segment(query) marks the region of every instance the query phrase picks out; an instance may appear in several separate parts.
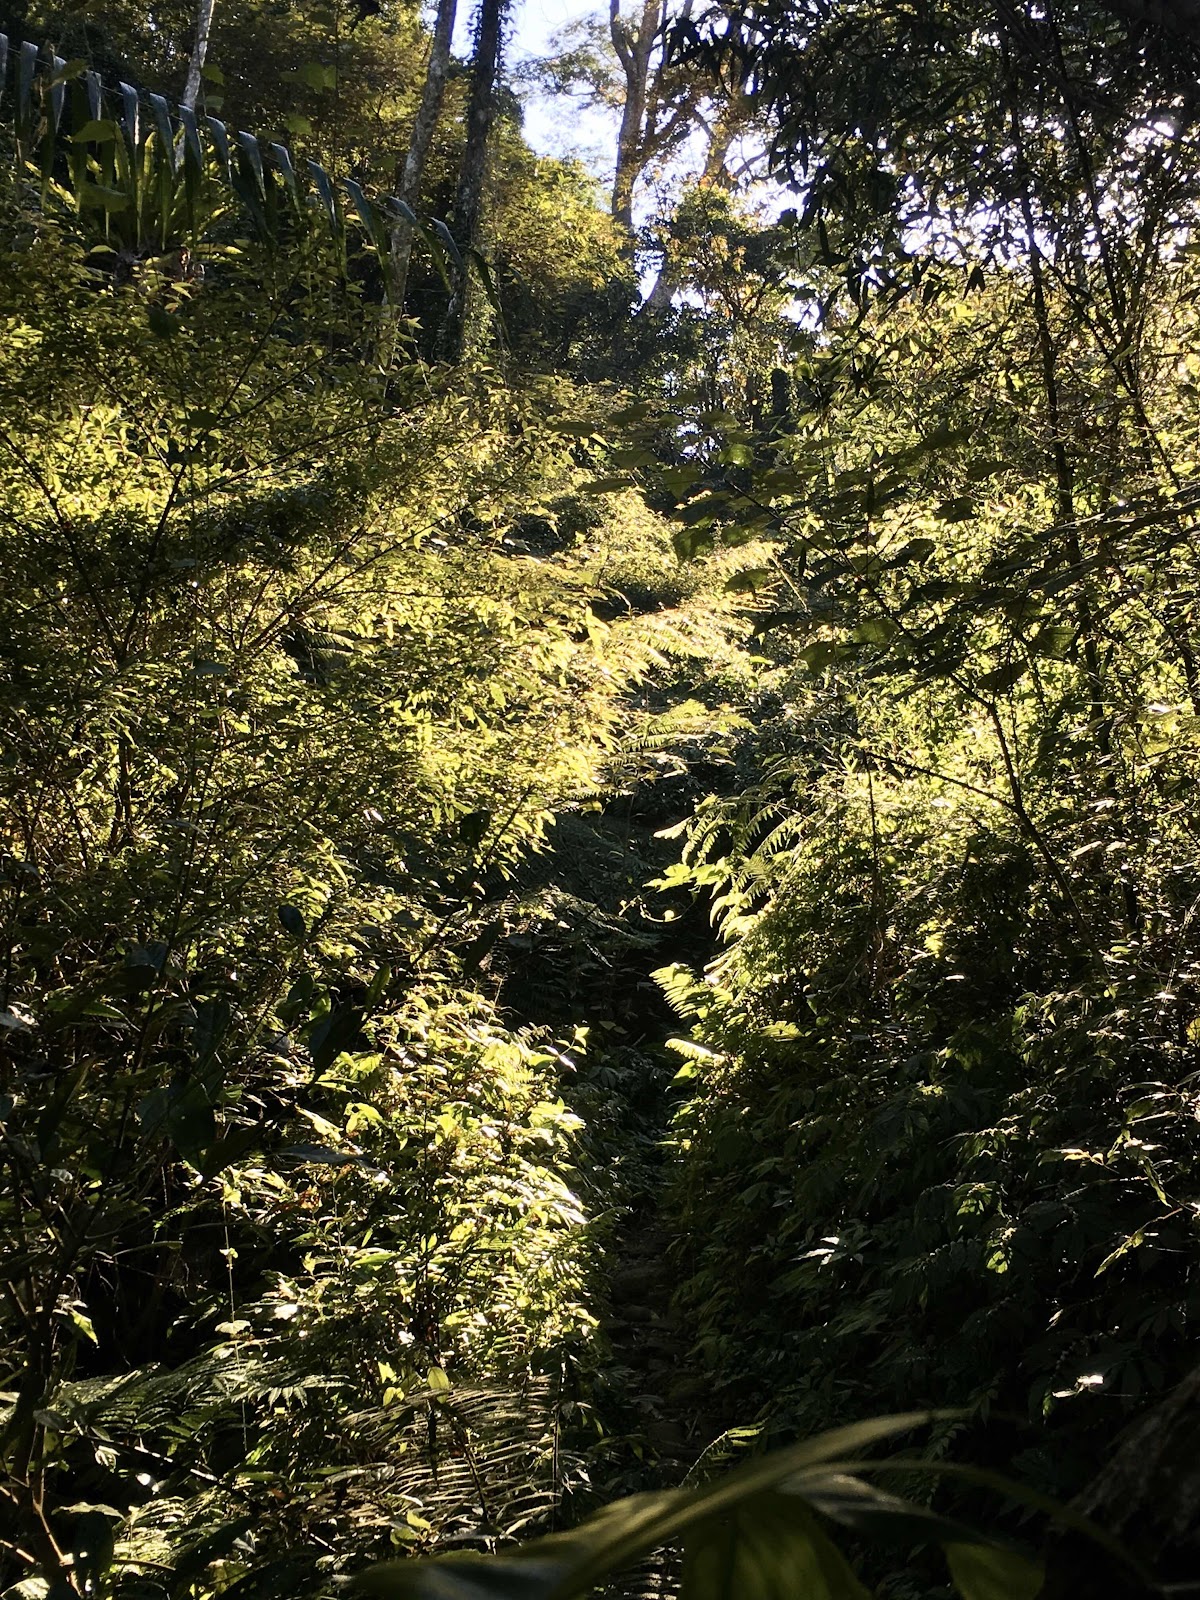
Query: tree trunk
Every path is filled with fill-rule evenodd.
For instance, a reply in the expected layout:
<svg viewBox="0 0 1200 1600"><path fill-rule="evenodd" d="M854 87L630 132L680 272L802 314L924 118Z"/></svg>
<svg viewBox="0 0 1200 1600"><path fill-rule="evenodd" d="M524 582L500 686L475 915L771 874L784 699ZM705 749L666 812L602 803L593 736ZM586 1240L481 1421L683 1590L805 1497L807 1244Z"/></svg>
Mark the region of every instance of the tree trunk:
<svg viewBox="0 0 1200 1600"><path fill-rule="evenodd" d="M620 0L610 0L610 35L625 76L626 89L619 134L612 198L612 216L631 231L634 186L645 164L645 123L649 89L651 56L665 16L663 0L643 0L641 20L635 31L620 16Z"/></svg>
<svg viewBox="0 0 1200 1600"><path fill-rule="evenodd" d="M1196 1369L1159 1403L1126 1427L1096 1478L1070 1507L1119 1540L1136 1557L1151 1565L1159 1583L1179 1582L1184 1590L1193 1589L1200 1556L1200 1369ZM1075 1532L1059 1531L1049 1553L1045 1600L1133 1600L1166 1591L1145 1588L1131 1572L1122 1570L1109 1553Z"/></svg>
<svg viewBox="0 0 1200 1600"><path fill-rule="evenodd" d="M453 233L465 260L479 245L490 136L495 118L503 26L512 0L482 0L476 32L470 100L467 119L467 139L453 210ZM449 359L460 359L472 321L475 293L468 260L451 299L441 340Z"/></svg>
<svg viewBox="0 0 1200 1600"><path fill-rule="evenodd" d="M451 56L451 46L456 14L456 0L439 0L429 60L421 99L405 159L397 165L396 184L399 197L414 209L418 202L429 152L441 109ZM412 224L398 218L392 229L389 268L389 297L395 316L402 314L414 236Z"/></svg>
<svg viewBox="0 0 1200 1600"><path fill-rule="evenodd" d="M181 102L182 106L190 110L194 109L198 98L202 74L206 58L213 15L215 0L197 0L196 23L194 42L188 70L186 84Z"/></svg>

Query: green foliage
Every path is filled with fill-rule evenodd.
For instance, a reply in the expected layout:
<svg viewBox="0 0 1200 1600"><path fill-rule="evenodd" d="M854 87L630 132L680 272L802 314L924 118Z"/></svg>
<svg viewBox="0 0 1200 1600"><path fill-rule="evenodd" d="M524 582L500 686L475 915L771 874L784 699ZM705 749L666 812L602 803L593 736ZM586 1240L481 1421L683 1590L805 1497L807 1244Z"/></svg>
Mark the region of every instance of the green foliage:
<svg viewBox="0 0 1200 1600"><path fill-rule="evenodd" d="M870 1484L859 1473L888 1466L888 1462L863 1463L863 1451L927 1418L909 1416L883 1419L838 1430L751 1462L704 1488L647 1494L614 1503L575 1530L536 1541L514 1554L493 1559L407 1563L373 1568L358 1581L358 1590L375 1595L452 1600L482 1600L491 1595L523 1596L533 1600L567 1600L594 1592L596 1584L620 1572L656 1546L669 1542L682 1545L681 1600L723 1600L746 1596L759 1600L788 1600L801 1593L825 1600L864 1600L868 1593L824 1528L825 1521L868 1535L941 1543L960 1600L1034 1600L1046 1579L1042 1565L1015 1551L978 1538L968 1530Z"/></svg>
<svg viewBox="0 0 1200 1600"><path fill-rule="evenodd" d="M1200 983L1195 804L1199 784L1195 100L1178 64L1084 8L983 14L848 0L813 16L764 0L708 45L728 71L703 177L644 231L660 284L635 311L635 258L577 167L533 156L501 95L473 272L501 311L456 369L421 364L466 268L436 222L403 319L386 301L396 209L384 205L419 90L421 28L412 8L219 7L205 107L265 136L176 120L159 92L183 64L185 10L46 18L63 54L13 51L0 218L0 1111L2 1587L17 1600L199 1600L324 1592L370 1560L451 1553L376 1571L381 1593L571 1595L607 1581L624 1562L674 1562L682 1594L1024 1597L1065 1583L1058 1546L1027 1555L1027 1514L1079 1493L1172 1581L1189 1579L1190 1475L1174 1470L1187 1385L1119 1451L1124 1421L1188 1375L1194 1341ZM794 213L725 190L734 114L773 117L775 163L803 183ZM707 105L686 59L712 18L662 57L664 152ZM464 150L462 74L452 73L423 202L444 211ZM952 1406L907 1454L859 1459L893 1425L848 1420ZM718 1457L756 1437L791 1447L713 1477ZM1072 1592L1116 1594L1126 1578L1105 1545L1103 1579ZM994 1467L1025 1482L997 1512ZM590 54L561 64L606 93Z"/></svg>
<svg viewBox="0 0 1200 1600"><path fill-rule="evenodd" d="M344 1564L412 1542L490 1543L555 1505L574 1469L560 1432L571 1364L594 1324L583 1297L584 1217L570 1169L579 1122L559 1097L558 1045L506 1021L458 948L567 794L594 784L626 686L658 658L655 626L597 622L586 550L548 567L509 531L574 483L569 446L537 422L553 395L364 364L361 308L335 263L299 251L284 282L275 255L249 242L225 248L204 280L179 280L147 264L118 281L66 222L8 200L0 384L5 562L21 579L5 589L3 1209L6 1275L4 1452L21 1530L11 1554L52 1581L184 1593L196 1581L256 1593L321 1583Z"/></svg>

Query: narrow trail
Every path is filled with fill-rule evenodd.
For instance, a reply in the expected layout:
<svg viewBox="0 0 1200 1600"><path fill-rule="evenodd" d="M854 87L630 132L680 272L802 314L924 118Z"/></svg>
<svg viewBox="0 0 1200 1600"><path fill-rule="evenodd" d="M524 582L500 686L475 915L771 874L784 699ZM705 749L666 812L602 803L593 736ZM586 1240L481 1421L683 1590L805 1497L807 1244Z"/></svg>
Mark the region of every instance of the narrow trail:
<svg viewBox="0 0 1200 1600"><path fill-rule="evenodd" d="M644 1490L679 1486L727 1424L712 1413L707 1382L692 1360L690 1335L672 1305L679 1269L669 1208L671 1119L679 1094L672 1080L679 1063L665 1045L681 1028L652 973L672 961L702 966L714 947L705 907L680 904L669 922L645 885L673 859L678 847L656 835L689 812L694 779L637 783L601 809L563 814L551 830L548 849L530 862L507 941L511 956L503 994L514 1016L568 1033L571 1026L587 1029L578 1078L563 1084L564 1097L585 1123L580 1178L597 1226L597 1251L592 1266L592 1305L599 1320L592 1402L605 1437L594 1450L596 1498L606 1501ZM673 1593L673 1556L665 1552L615 1582L605 1593L619 1600Z"/></svg>

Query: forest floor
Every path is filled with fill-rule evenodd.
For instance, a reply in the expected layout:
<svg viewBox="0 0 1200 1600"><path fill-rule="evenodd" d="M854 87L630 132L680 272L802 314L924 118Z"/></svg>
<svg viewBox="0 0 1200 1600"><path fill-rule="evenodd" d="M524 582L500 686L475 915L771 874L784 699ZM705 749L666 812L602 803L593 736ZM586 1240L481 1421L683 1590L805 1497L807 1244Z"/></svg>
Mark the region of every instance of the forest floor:
<svg viewBox="0 0 1200 1600"><path fill-rule="evenodd" d="M599 1499L679 1485L696 1472L729 1423L717 1413L672 1299L681 1268L679 1239L669 1217L673 1118L680 1093L673 1080L680 1061L666 1046L681 1027L653 975L658 968L678 960L701 968L715 945L705 906L677 905L669 919L648 884L678 850L657 835L689 812L696 779L685 771L670 778L636 780L596 809L567 812L552 827L548 849L531 860L521 886L519 931L510 937L504 997L513 1019L565 1033L569 1025L587 1031L577 1079L563 1082L563 1097L585 1122L578 1179L592 1216L595 1251L589 1274L592 1308L598 1319L591 1388L599 1442L590 1449L590 1476ZM671 1593L674 1557L663 1551L607 1591L616 1600Z"/></svg>

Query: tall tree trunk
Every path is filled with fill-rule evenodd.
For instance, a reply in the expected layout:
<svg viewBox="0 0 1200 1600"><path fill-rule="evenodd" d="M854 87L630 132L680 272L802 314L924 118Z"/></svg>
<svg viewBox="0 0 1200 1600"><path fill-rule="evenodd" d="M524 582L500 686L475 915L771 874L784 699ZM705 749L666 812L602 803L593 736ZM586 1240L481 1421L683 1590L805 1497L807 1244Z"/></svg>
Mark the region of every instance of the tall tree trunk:
<svg viewBox="0 0 1200 1600"><path fill-rule="evenodd" d="M397 163L396 184L399 197L414 209L418 202L429 152L441 109L450 61L457 0L439 0L430 54L421 99L405 159ZM398 218L392 230L389 269L389 298L395 315L402 313L414 237L412 225Z"/></svg>
<svg viewBox="0 0 1200 1600"><path fill-rule="evenodd" d="M213 15L215 0L197 0L196 24L193 48L189 63L187 79L181 103L188 110L194 109L198 97L203 69L206 59Z"/></svg>
<svg viewBox="0 0 1200 1600"><path fill-rule="evenodd" d="M643 0L641 21L634 30L620 15L620 0L610 0L610 35L624 73L626 88L619 135L612 198L612 216L624 226L632 230L632 207L634 186L645 164L645 124L649 90L651 57L665 17L665 0Z"/></svg>
<svg viewBox="0 0 1200 1600"><path fill-rule="evenodd" d="M490 137L496 114L498 77L503 29L512 0L481 0L475 39L471 91L467 120L467 140L455 198L452 226L456 241L465 258L479 246ZM460 359L472 322L476 294L468 260L448 309L442 337L443 348L451 359Z"/></svg>

